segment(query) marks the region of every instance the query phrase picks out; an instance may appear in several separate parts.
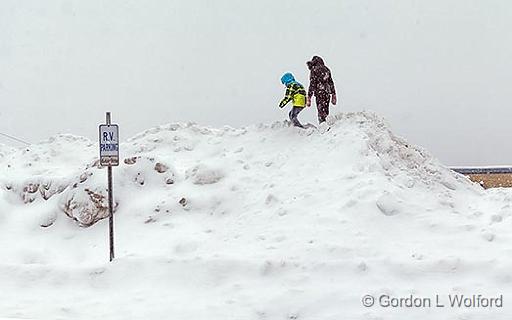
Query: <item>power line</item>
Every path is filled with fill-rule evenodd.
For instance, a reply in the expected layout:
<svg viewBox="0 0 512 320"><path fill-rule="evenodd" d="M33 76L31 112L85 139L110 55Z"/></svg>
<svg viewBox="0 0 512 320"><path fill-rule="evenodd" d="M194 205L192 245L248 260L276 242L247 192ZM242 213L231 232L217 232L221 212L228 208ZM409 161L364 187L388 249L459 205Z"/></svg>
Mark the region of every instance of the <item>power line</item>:
<svg viewBox="0 0 512 320"><path fill-rule="evenodd" d="M29 145L31 144L25 141L10 135L3 133L0 132L0 136L1 135L8 138L24 144Z"/></svg>

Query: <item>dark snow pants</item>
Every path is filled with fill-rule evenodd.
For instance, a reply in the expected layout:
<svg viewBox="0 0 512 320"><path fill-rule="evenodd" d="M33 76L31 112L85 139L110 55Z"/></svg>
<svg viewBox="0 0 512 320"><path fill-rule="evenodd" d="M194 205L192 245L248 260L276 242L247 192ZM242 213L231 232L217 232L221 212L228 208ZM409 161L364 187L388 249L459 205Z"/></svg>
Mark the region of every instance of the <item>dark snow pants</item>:
<svg viewBox="0 0 512 320"><path fill-rule="evenodd" d="M318 115L318 119L319 123L325 122L326 118L329 114L329 109L330 95L328 94L318 94L320 95L315 95L317 107Z"/></svg>
<svg viewBox="0 0 512 320"><path fill-rule="evenodd" d="M289 117L294 126L300 127L304 127L303 126L299 121L297 118L299 113L305 108L303 107L296 107L294 106L289 113Z"/></svg>

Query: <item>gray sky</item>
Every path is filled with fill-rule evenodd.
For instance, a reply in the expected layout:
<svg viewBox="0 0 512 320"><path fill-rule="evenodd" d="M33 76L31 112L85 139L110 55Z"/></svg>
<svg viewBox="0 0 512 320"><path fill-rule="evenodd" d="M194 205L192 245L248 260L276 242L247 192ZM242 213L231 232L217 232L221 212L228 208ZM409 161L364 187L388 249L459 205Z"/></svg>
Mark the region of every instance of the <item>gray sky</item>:
<svg viewBox="0 0 512 320"><path fill-rule="evenodd" d="M35 143L61 131L96 139L98 123L103 121L105 111L111 110L124 138L156 125L170 122L191 121L213 126L228 125L237 126L285 119L287 112L276 107L285 90L278 80L283 72L291 70L303 84L308 84L305 62L315 54L321 55L332 70L341 103L331 111L372 110L386 117L396 133L426 148L448 165L479 165L512 164L512 150L509 146L512 92L512 4L508 1L434 0L426 1L406 0L260 1L198 0L141 1L1 0L0 5L0 130ZM301 114L303 121L316 122L315 109L310 109Z"/></svg>

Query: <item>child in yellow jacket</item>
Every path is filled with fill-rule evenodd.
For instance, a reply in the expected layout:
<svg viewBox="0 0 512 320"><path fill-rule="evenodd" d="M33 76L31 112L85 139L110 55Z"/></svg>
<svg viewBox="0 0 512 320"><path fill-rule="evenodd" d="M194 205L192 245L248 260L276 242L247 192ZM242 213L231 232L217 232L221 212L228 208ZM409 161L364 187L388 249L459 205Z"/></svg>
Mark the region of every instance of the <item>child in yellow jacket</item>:
<svg viewBox="0 0 512 320"><path fill-rule="evenodd" d="M289 101L293 101L293 105L292 109L289 113L289 117L294 126L304 128L304 126L299 122L297 118L299 113L306 107L306 91L303 85L297 82L294 77L291 73L285 73L281 78L281 82L286 86L286 90L285 97L281 101L279 105L280 108L283 108Z"/></svg>

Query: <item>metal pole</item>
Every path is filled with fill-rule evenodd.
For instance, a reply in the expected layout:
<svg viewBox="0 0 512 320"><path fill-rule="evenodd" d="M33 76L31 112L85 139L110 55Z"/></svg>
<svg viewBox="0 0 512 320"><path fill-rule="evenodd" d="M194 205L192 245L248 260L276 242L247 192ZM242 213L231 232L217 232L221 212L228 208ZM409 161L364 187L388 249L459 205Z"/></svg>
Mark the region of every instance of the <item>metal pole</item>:
<svg viewBox="0 0 512 320"><path fill-rule="evenodd" d="M114 231L113 208L113 186L112 167L110 164L107 168L108 176L108 194L109 216L109 232L110 254L110 261L113 261L114 257ZM109 125L111 124L111 116L110 112L106 112L106 124Z"/></svg>

